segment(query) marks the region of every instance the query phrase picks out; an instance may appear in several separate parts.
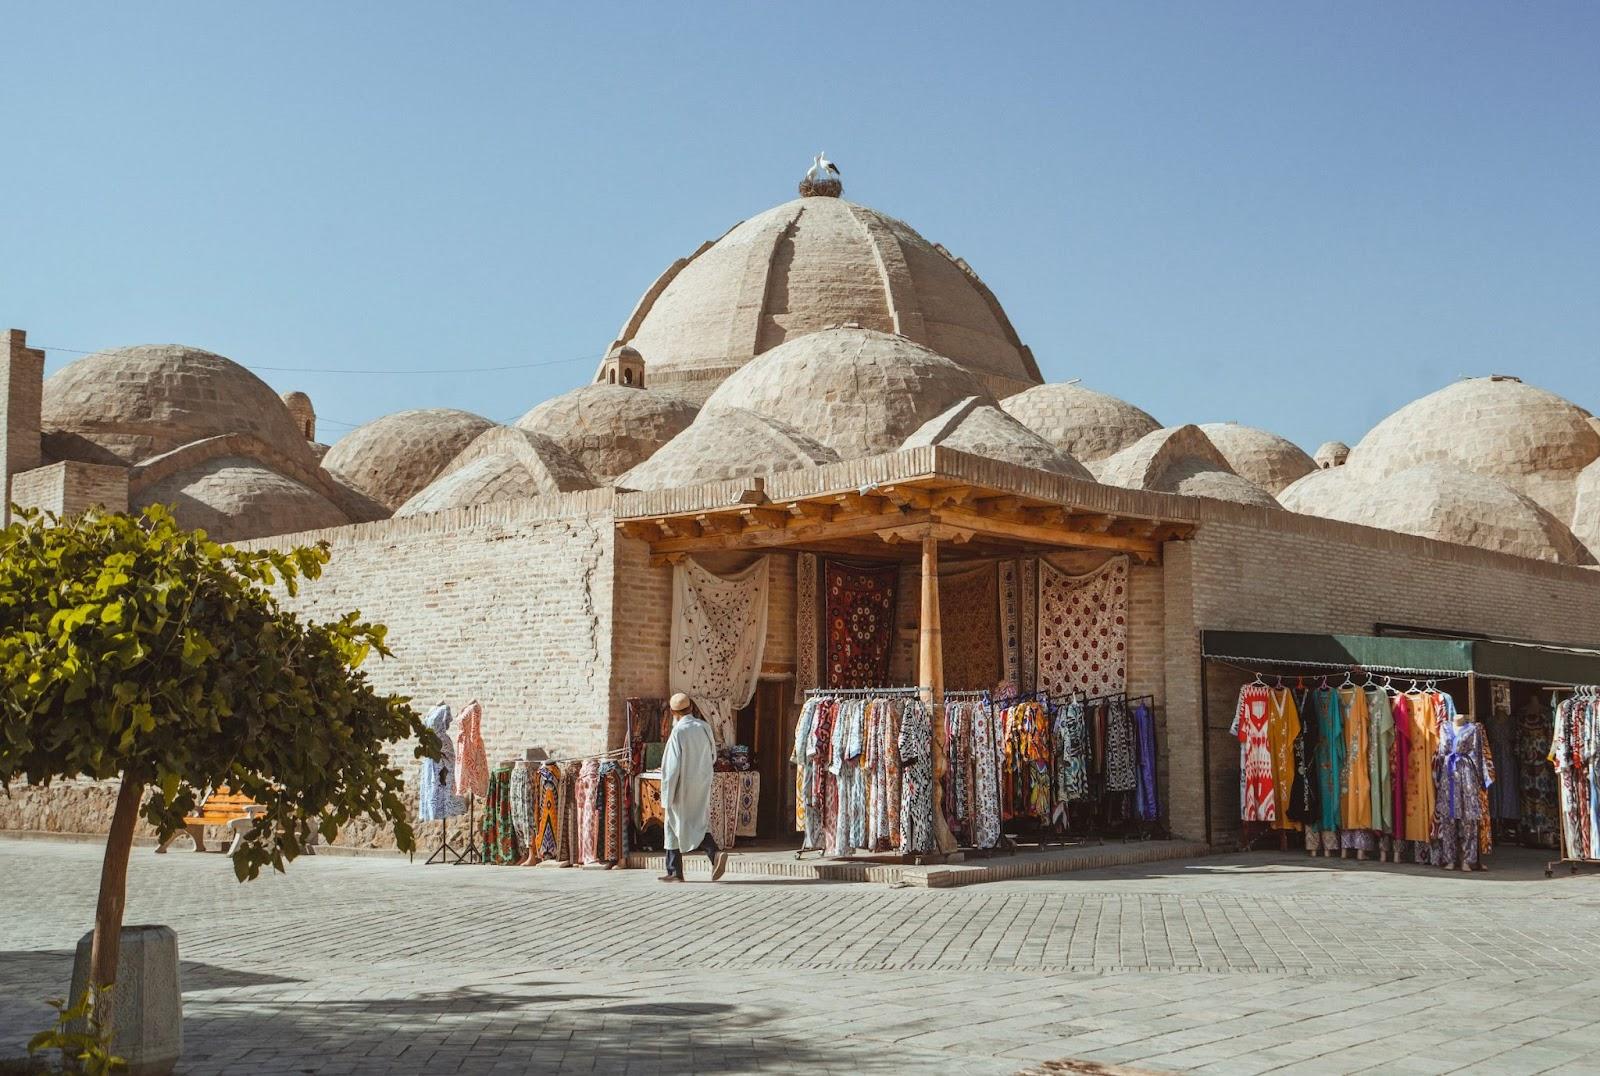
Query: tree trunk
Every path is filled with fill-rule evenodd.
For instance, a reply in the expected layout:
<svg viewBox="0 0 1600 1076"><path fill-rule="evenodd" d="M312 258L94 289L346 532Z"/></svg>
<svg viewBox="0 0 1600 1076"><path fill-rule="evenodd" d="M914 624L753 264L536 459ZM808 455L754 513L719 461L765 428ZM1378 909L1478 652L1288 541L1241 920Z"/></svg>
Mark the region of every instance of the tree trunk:
<svg viewBox="0 0 1600 1076"><path fill-rule="evenodd" d="M115 983L120 955L120 934L123 922L126 893L126 879L134 829L142 796L143 784L124 775L119 791L112 822L105 846L90 963L90 985L95 997L94 1010L108 1032L114 1006L100 1003L100 990Z"/></svg>

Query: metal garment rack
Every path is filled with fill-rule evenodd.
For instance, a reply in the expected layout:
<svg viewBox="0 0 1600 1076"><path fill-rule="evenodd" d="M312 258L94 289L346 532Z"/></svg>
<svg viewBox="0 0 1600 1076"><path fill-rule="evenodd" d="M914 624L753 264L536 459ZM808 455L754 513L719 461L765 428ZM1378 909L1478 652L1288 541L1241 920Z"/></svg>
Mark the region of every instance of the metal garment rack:
<svg viewBox="0 0 1600 1076"><path fill-rule="evenodd" d="M819 697L824 698L858 698L911 697L920 695L921 688L903 685L883 688L817 688L809 689L804 693L807 698ZM794 854L795 861L803 859L805 853L814 851L826 853L826 848L802 845Z"/></svg>

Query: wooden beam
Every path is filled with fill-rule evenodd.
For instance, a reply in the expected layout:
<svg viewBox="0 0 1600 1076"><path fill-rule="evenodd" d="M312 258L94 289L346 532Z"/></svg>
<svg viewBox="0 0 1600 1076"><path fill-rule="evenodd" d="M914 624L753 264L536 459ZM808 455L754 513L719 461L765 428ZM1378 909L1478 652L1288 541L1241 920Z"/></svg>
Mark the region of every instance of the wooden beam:
<svg viewBox="0 0 1600 1076"><path fill-rule="evenodd" d="M750 526L774 529L781 529L788 526L792 518L789 513L781 509L752 507L744 510L740 513Z"/></svg>
<svg viewBox="0 0 1600 1076"><path fill-rule="evenodd" d="M863 494L856 492L836 494L834 499L844 512L855 514L878 515L886 513L890 508L889 502L883 497Z"/></svg>
<svg viewBox="0 0 1600 1076"><path fill-rule="evenodd" d="M1070 514L1065 521L1066 525L1076 530L1103 533L1109 530L1115 521L1115 517L1103 514L1079 514Z"/></svg>
<svg viewBox="0 0 1600 1076"><path fill-rule="evenodd" d="M896 505L918 509L927 509L933 506L934 494L927 490L913 487L899 486L886 486L881 488L883 495Z"/></svg>
<svg viewBox="0 0 1600 1076"><path fill-rule="evenodd" d="M800 519L825 521L833 517L835 509L833 505L815 501L797 501L790 505L791 512Z"/></svg>
<svg viewBox="0 0 1600 1076"><path fill-rule="evenodd" d="M1003 515L1014 515L1020 512L1024 506L1021 498L1012 495L991 497L978 500L975 505L978 511Z"/></svg>
<svg viewBox="0 0 1600 1076"><path fill-rule="evenodd" d="M695 520L684 517L669 517L657 520L656 524L660 529L664 537L673 538L691 538L698 537L703 533L703 529Z"/></svg>
<svg viewBox="0 0 1600 1076"><path fill-rule="evenodd" d="M1159 555L1160 545L1152 540L1111 535L1102 532L1074 530L1058 526L1045 526L998 518L960 509L941 509L933 514L937 521L972 530L977 534L1004 537L1032 543L1067 548L1111 549L1126 552Z"/></svg>
<svg viewBox="0 0 1600 1076"><path fill-rule="evenodd" d="M697 516L696 520L704 533L718 535L735 535L744 529L744 522L737 514L704 514Z"/></svg>
<svg viewBox="0 0 1600 1076"><path fill-rule="evenodd" d="M699 538L664 539L653 544L653 552L660 554L671 552L694 552L736 549L804 548L811 544L875 535L878 530L908 524L932 522L931 513L890 511L872 515L839 516L829 521L813 523L796 522L782 529L748 529L735 533L717 533L709 531Z"/></svg>
<svg viewBox="0 0 1600 1076"><path fill-rule="evenodd" d="M638 520L631 520L618 523L618 528L627 538L653 543L659 540L662 536L661 528L655 524L648 521Z"/></svg>

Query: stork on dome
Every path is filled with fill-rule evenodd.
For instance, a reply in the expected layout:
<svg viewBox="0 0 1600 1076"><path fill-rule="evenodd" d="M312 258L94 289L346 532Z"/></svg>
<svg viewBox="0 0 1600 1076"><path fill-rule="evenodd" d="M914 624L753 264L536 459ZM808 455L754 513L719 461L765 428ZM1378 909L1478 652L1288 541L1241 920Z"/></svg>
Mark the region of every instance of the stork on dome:
<svg viewBox="0 0 1600 1076"><path fill-rule="evenodd" d="M839 167L827 158L825 152L818 152L798 187L801 197L840 197L843 190Z"/></svg>

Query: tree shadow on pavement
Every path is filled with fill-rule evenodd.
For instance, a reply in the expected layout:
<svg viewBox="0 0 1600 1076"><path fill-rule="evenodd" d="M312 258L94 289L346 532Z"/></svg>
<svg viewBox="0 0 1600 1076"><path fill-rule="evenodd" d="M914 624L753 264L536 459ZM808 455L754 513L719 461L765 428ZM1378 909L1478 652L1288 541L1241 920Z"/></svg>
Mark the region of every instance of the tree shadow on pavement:
<svg viewBox="0 0 1600 1076"><path fill-rule="evenodd" d="M421 994L324 1001L308 998L208 997L186 1006L184 1058L180 1071L190 1076L268 1069L277 1072L403 1073L563 1071L688 1073L848 1068L863 1073L901 1071L906 1059L888 1057L881 1044L780 1026L800 1014L785 1010L676 996L654 1001L641 992L574 993L570 984L545 984L551 991L482 990L470 987Z"/></svg>

